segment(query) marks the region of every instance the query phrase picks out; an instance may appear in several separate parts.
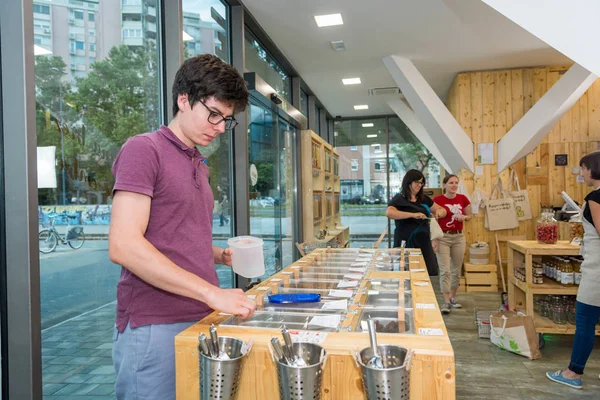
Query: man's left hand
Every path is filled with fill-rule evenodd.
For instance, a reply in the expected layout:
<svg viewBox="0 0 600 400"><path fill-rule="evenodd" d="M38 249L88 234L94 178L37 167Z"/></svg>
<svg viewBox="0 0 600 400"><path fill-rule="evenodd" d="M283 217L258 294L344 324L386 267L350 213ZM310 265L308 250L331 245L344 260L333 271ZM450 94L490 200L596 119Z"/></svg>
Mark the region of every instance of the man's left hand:
<svg viewBox="0 0 600 400"><path fill-rule="evenodd" d="M225 248L227 249L223 249L221 256L221 263L228 266L232 266L232 249L230 248Z"/></svg>

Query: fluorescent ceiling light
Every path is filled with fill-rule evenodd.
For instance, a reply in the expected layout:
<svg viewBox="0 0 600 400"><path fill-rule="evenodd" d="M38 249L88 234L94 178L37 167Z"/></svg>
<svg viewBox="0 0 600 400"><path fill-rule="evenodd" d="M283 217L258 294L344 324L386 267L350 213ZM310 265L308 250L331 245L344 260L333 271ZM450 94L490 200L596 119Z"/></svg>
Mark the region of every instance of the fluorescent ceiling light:
<svg viewBox="0 0 600 400"><path fill-rule="evenodd" d="M184 31L182 31L183 37L183 41L193 41L194 39L193 37L186 32Z"/></svg>
<svg viewBox="0 0 600 400"><path fill-rule="evenodd" d="M314 17L318 27L325 27L329 26L342 25L343 23L342 17L341 14L337 13L338 14L320 15Z"/></svg>
<svg viewBox="0 0 600 400"><path fill-rule="evenodd" d="M364 123L363 122L362 127L372 127L375 125L372 123Z"/></svg>
<svg viewBox="0 0 600 400"><path fill-rule="evenodd" d="M378 136L377 134L371 134L367 135L367 138L374 138Z"/></svg>
<svg viewBox="0 0 600 400"><path fill-rule="evenodd" d="M380 146L380 144L376 143L370 145L374 147L376 146Z"/></svg>
<svg viewBox="0 0 600 400"><path fill-rule="evenodd" d="M365 110L369 108L369 106L367 105L355 105L354 108L356 110Z"/></svg>
<svg viewBox="0 0 600 400"><path fill-rule="evenodd" d="M52 54L52 52L40 46L36 45L34 45L34 54L35 56L42 55L47 55Z"/></svg>
<svg viewBox="0 0 600 400"><path fill-rule="evenodd" d="M345 78L347 79L342 79L344 85L350 85L361 84L361 82L360 78Z"/></svg>

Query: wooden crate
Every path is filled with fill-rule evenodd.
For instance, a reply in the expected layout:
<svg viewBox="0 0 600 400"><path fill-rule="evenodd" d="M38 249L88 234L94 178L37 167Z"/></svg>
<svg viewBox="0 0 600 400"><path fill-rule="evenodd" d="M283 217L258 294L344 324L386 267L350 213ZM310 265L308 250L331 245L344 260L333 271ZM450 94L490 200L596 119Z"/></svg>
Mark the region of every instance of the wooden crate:
<svg viewBox="0 0 600 400"><path fill-rule="evenodd" d="M461 277L459 283L459 287L457 291L458 292L466 292L466 282L465 277Z"/></svg>
<svg viewBox="0 0 600 400"><path fill-rule="evenodd" d="M498 276L496 271L497 267L495 264L475 264L465 263L464 270L465 268L466 292L498 292Z"/></svg>

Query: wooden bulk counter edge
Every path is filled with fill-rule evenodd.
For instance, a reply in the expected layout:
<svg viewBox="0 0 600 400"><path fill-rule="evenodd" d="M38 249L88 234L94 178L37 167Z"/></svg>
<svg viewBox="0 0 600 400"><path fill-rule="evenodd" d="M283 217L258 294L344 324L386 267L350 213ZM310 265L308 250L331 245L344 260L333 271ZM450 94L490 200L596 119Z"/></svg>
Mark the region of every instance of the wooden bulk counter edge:
<svg viewBox="0 0 600 400"><path fill-rule="evenodd" d="M455 369L454 354L422 256L410 256L410 272L386 272L368 271L366 277L379 279L411 277L412 303L415 335L389 334L382 333L377 335L379 344L392 344L414 350L410 381L410 399L415 400L455 400ZM368 334L359 332L329 332L322 345L329 353L323 377L321 399L326 400L365 399L360 370L353 359L355 352L369 346ZM258 329L239 327L219 326L219 335L236 337L247 342L252 339L254 343L252 350L245 360L237 400L255 399L274 400L279 399L277 371L267 345L272 337L281 335L277 329ZM201 332L207 334L211 323L217 325L230 317L214 312L178 335L175 340L176 366L176 400L197 400L199 395L198 337ZM318 249L291 265L246 293L250 295L264 296L264 287L279 279L287 280L295 267L310 268L310 264L329 251L336 252L349 251L344 249ZM443 336L426 336L418 334L420 328L442 329ZM349 313L343 326L353 326L357 323L358 314ZM413 306L418 303L434 304L436 309L418 309ZM428 283L423 286L413 285L416 281ZM356 300L364 302L364 296Z"/></svg>

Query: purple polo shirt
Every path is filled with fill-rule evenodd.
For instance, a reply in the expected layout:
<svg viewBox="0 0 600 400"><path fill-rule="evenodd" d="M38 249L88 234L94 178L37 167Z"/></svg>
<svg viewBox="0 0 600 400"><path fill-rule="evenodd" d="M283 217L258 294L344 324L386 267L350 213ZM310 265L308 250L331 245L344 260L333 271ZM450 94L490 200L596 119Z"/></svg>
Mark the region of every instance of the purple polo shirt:
<svg viewBox="0 0 600 400"><path fill-rule="evenodd" d="M121 190L143 194L152 198L149 220L145 238L167 257L180 267L197 275L217 287L218 283L212 250L212 214L214 198L208 181L209 171L204 158L196 148L189 148L165 125L157 131L135 136L126 141L111 168L116 181L112 193ZM156 288L122 267L120 280L117 287L117 308L116 325L121 333L129 323L131 328L147 325L197 321L212 311L206 304Z"/></svg>

